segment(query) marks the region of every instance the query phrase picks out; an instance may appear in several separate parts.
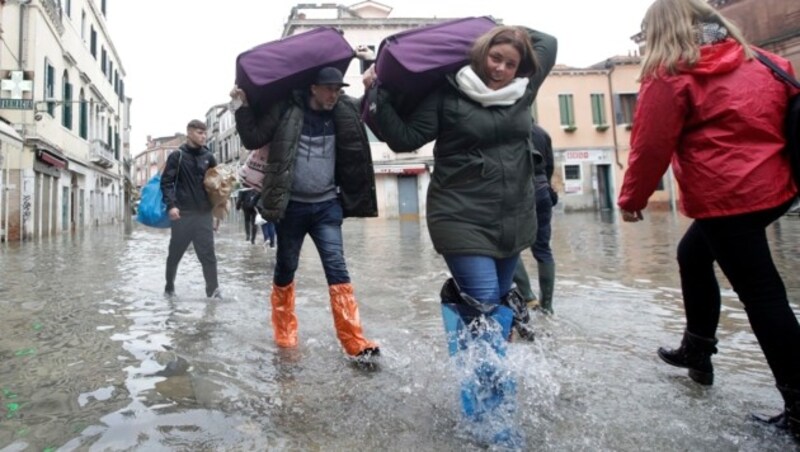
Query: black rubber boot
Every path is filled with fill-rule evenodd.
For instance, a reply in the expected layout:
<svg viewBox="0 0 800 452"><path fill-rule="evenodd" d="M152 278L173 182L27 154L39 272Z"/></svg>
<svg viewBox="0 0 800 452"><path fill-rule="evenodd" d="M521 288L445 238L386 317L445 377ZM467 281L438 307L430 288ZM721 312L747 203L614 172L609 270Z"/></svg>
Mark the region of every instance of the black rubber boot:
<svg viewBox="0 0 800 452"><path fill-rule="evenodd" d="M784 399L785 405L784 416L790 432L796 441L800 441L800 389L796 389L788 387L779 387L778 388Z"/></svg>
<svg viewBox="0 0 800 452"><path fill-rule="evenodd" d="M520 291L517 287L513 287L501 300L502 304L510 308L514 312L513 327L522 339L532 342L536 339L533 329L530 324L530 316L526 301Z"/></svg>
<svg viewBox="0 0 800 452"><path fill-rule="evenodd" d="M694 381L700 384L709 386L713 384L713 367L711 361L711 355L717 352L716 344L717 340L713 338L704 338L685 331L681 345L678 349L669 350L662 347L658 349L658 356L665 362L674 366L689 369L689 377Z"/></svg>
<svg viewBox="0 0 800 452"><path fill-rule="evenodd" d="M555 275L556 267L555 263L538 263L538 272L540 291L539 301L541 310L546 314L553 314L553 298L555 279Z"/></svg>

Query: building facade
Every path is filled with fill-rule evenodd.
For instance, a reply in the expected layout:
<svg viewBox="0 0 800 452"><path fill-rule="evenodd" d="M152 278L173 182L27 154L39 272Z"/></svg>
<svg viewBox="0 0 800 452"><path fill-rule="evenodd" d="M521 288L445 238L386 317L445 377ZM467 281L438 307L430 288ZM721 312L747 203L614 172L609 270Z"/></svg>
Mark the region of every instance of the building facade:
<svg viewBox="0 0 800 452"><path fill-rule="evenodd" d="M220 104L210 108L206 114L206 122L208 129L208 136L207 145L209 149L215 156L218 163L236 166L243 164L247 156L248 152L241 144L235 125L235 118L232 111L228 108L228 104Z"/></svg>
<svg viewBox="0 0 800 452"><path fill-rule="evenodd" d="M153 176L162 171L165 165L168 155L177 149L186 142L186 135L181 133L177 133L173 136L170 136L157 138L147 137L147 145L146 149L138 154L133 160L133 182L138 189L144 186Z"/></svg>
<svg viewBox="0 0 800 452"><path fill-rule="evenodd" d="M19 134L23 144L21 150L4 154L2 170L4 191L0 207L2 239L8 241L37 239L94 225L111 224L123 220L129 211L124 208L130 182L126 183L129 155L130 99L125 96L125 71L106 24L107 0L26 0L6 4L2 11L3 40L5 44L0 51L0 119L8 124Z"/></svg>
<svg viewBox="0 0 800 452"><path fill-rule="evenodd" d="M557 65L539 90L534 107L534 114L538 123L550 133L554 149L555 167L552 184L560 195L560 208L567 210L614 210L630 152L630 139L639 86L637 81L641 66L641 58L635 55L613 57L586 68L573 68ZM669 171L648 203L651 208L674 208L676 201L676 186Z"/></svg>
<svg viewBox="0 0 800 452"><path fill-rule="evenodd" d="M709 0L711 4L740 27L749 41L755 45L782 56L791 61L796 73L800 73L800 1L794 0Z"/></svg>

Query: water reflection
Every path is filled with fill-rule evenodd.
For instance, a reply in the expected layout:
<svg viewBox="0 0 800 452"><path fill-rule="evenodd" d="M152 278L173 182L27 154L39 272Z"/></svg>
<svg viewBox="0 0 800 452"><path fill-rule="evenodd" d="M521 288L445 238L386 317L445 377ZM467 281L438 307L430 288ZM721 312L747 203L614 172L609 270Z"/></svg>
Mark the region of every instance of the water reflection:
<svg viewBox="0 0 800 452"><path fill-rule="evenodd" d="M168 232L137 228L130 238L108 228L0 250L0 329L0 450L41 450L52 447L68 450L302 450L310 449L477 450L481 448L459 433L458 379L447 355L437 294L446 275L444 261L433 251L423 222L346 221L345 228L346 253L366 333L381 343L385 357L380 373L363 373L344 360L335 336L322 269L311 241L305 244L297 277L300 347L286 352L273 347L266 300L275 251L247 243L235 224L227 224L218 236L220 275L226 300L205 300L200 266L190 251L182 261L176 286L179 297L168 300L161 295ZM516 415L532 450L785 450L794 446L791 440L745 420L747 410L778 408L780 400L742 309L726 281L720 276L724 296L715 387L699 389L680 371L660 363L654 352L659 345L677 345L684 325L674 248L689 222L669 213L653 212L643 223L629 224L598 214L556 214L553 243L558 263L554 318L535 317L537 342L510 344L507 361L518 378L519 408ZM800 296L800 277L796 276L800 222L789 216L769 230L774 257L794 301ZM530 253L525 254L529 269L536 268Z"/></svg>

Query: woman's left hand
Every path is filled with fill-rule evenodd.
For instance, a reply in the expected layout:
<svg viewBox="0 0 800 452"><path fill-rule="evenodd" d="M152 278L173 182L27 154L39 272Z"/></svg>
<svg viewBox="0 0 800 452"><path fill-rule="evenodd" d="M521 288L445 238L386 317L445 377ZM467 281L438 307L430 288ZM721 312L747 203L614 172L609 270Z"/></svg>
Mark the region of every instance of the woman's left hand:
<svg viewBox="0 0 800 452"><path fill-rule="evenodd" d="M365 90L368 90L372 86L373 82L377 79L377 75L374 63L362 74L362 81L364 85Z"/></svg>

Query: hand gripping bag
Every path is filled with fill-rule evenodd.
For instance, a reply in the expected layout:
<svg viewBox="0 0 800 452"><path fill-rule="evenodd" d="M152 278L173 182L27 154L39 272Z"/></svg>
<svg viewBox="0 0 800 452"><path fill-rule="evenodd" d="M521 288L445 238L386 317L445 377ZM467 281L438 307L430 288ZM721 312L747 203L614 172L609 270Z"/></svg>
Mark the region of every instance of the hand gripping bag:
<svg viewBox="0 0 800 452"><path fill-rule="evenodd" d="M379 47L375 64L377 75L377 84L393 93L393 104L401 118L408 114L437 86L444 81L447 74L454 73L469 62L469 53L476 39L497 25L491 17L482 16L450 20L436 24L407 30L384 38ZM375 89L370 89L366 94L362 102L362 119L380 139L381 135L370 115L375 112Z"/></svg>
<svg viewBox="0 0 800 452"><path fill-rule="evenodd" d="M246 93L249 103L259 111L265 111L270 104L287 96L293 90L306 87L313 83L318 72L322 67L333 66L345 73L355 53L353 49L344 38L341 31L331 27L320 27L305 32L262 44L238 55L236 62L236 84Z"/></svg>

